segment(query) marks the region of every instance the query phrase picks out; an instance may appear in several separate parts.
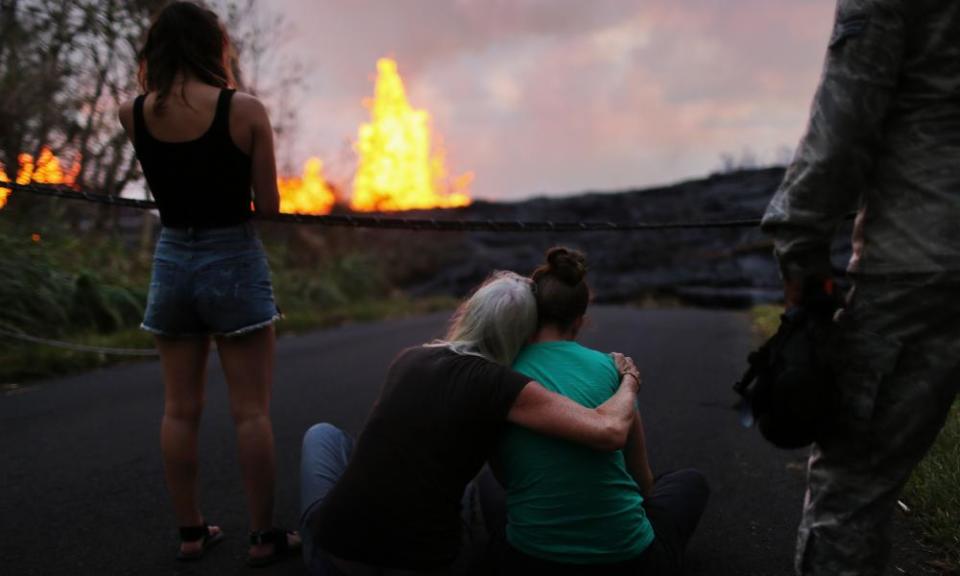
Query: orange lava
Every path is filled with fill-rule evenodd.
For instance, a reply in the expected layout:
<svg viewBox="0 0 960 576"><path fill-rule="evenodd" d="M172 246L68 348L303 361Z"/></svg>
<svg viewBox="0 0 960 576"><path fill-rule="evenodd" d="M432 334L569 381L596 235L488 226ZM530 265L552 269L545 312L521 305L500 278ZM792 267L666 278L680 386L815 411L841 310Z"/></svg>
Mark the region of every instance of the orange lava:
<svg viewBox="0 0 960 576"><path fill-rule="evenodd" d="M322 163L320 159L313 157L306 162L301 176L289 178L282 177L278 178L278 187L280 195L280 209L281 213L304 214L326 214L330 212L336 200L335 196L324 176Z"/></svg>
<svg viewBox="0 0 960 576"><path fill-rule="evenodd" d="M363 102L370 109L371 121L360 126L356 150L360 161L353 183L353 192L350 207L356 211L393 211L466 206L470 204L469 188L474 174L469 173L453 178L448 177L445 161L445 151L439 146L431 147L432 132L429 112L412 108L407 99L403 82L394 59L384 58L377 62L378 73L373 100Z"/></svg>
<svg viewBox="0 0 960 576"><path fill-rule="evenodd" d="M413 108L407 99L404 85L395 60L384 58L377 62L377 75L374 99L363 102L370 111L371 121L360 126L356 147L358 166L354 177L350 208L356 211L367 212L461 207L471 204L470 189L474 176L471 171L458 176L449 176L446 164L446 151L432 132L430 115L427 111ZM315 157L308 159L299 177L278 177L281 213L328 214L336 203L336 195L325 178L321 159ZM36 160L29 153L18 156L19 168L14 181L21 184L36 183L60 184L74 187L81 170L80 157L66 171L50 147L45 146ZM0 187L0 210L5 206L12 189ZM12 181L0 164L0 183Z"/></svg>
<svg viewBox="0 0 960 576"><path fill-rule="evenodd" d="M80 173L82 167L80 158L75 159L69 170L64 170L59 159L48 146L44 146L35 162L33 155L23 153L18 156L19 168L14 182L23 185L31 183L60 184L75 187L77 178ZM4 208L11 193L11 189L0 187L0 209ZM0 182L11 182L2 164L0 164Z"/></svg>

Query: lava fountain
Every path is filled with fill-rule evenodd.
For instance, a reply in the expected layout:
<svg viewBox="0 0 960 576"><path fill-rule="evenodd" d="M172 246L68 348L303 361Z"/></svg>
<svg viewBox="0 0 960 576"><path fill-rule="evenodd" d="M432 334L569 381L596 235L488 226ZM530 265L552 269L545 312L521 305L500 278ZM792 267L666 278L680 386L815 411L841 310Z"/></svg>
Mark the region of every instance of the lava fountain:
<svg viewBox="0 0 960 576"><path fill-rule="evenodd" d="M324 175L321 159L313 157L306 161L301 177L278 177L278 188L280 196L280 209L281 213L302 214L328 214L337 200Z"/></svg>
<svg viewBox="0 0 960 576"><path fill-rule="evenodd" d="M431 116L424 110L414 109L407 99L405 88L394 60L384 57L377 62L378 73L374 98L363 103L371 113L371 121L360 126L356 148L359 163L353 182L353 191L350 206L355 211L392 211L457 207L470 205L469 187L474 175L469 173L450 179L447 174L444 149L438 145L432 146Z"/></svg>

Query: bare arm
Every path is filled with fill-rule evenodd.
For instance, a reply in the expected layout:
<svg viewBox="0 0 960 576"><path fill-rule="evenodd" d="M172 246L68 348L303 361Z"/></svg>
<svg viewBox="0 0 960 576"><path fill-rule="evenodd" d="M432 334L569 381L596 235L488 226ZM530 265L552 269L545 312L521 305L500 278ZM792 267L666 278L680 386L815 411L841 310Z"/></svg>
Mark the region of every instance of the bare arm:
<svg viewBox="0 0 960 576"><path fill-rule="evenodd" d="M558 437L605 451L621 450L625 445L634 419L636 395L640 383L635 371L622 374L620 386L616 393L596 409L587 408L568 398L550 391L534 381L523 388L508 414L508 421L547 435Z"/></svg>
<svg viewBox="0 0 960 576"><path fill-rule="evenodd" d="M653 473L649 465L645 443L645 436L641 416L638 409L633 419L625 451L627 469L639 486L644 497L648 497L652 490L654 483Z"/></svg>
<svg viewBox="0 0 960 576"><path fill-rule="evenodd" d="M132 99L121 104L118 110L118 118L127 135L131 142L134 140L134 102Z"/></svg>
<svg viewBox="0 0 960 576"><path fill-rule="evenodd" d="M267 111L261 102L252 97L244 98L250 111L252 144L251 149L252 175L252 182L256 212L263 215L273 215L279 212L280 202L278 190L273 131Z"/></svg>

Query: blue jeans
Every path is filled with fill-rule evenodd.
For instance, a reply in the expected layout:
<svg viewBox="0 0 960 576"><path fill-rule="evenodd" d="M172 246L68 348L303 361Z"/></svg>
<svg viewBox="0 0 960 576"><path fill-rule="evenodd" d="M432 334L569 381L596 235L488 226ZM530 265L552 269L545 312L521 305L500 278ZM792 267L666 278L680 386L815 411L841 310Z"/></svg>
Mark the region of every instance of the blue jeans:
<svg viewBox="0 0 960 576"><path fill-rule="evenodd" d="M466 570L465 566L473 561L472 555L478 551L472 545L471 533L476 531L480 506L476 482L469 483L464 492L461 504L464 544L461 555L453 566L438 571L420 572L413 570L384 569L353 563L340 562L339 566L334 564L334 560L315 546L311 517L319 508L344 472L349 462L354 446L354 440L342 430L328 423L319 423L308 429L303 438L301 457L300 533L303 543L303 558L310 576L363 576L375 574L379 576L419 576L423 574L461 573Z"/></svg>
<svg viewBox="0 0 960 576"><path fill-rule="evenodd" d="M303 438L301 457L301 496L300 532L303 544L302 548L304 561L310 574L336 574L327 559L315 549L310 516L322 503L346 469L353 449L353 439L339 428L327 423L319 423L308 429Z"/></svg>

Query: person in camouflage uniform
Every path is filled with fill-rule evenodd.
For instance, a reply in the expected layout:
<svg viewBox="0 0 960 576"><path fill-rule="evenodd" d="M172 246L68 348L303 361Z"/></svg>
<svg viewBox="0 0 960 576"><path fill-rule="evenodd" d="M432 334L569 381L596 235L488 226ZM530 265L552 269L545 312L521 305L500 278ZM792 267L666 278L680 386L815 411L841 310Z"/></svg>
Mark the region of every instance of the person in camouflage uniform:
<svg viewBox="0 0 960 576"><path fill-rule="evenodd" d="M942 428L960 386L960 3L948 0L839 0L835 25L807 131L763 220L763 230L772 235L784 280L788 307L802 302L807 278L826 279L830 276L830 240L846 213L857 210L849 272L854 284L839 319L843 365L837 369L843 432L814 444L809 461L807 488L797 545L796 572L802 575L880 575L886 563L889 544L886 532L901 489Z"/></svg>

